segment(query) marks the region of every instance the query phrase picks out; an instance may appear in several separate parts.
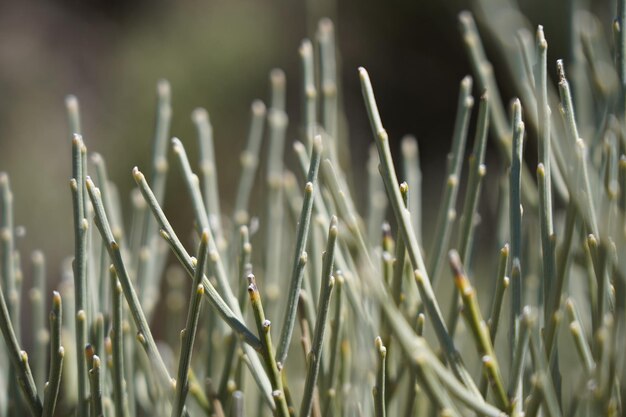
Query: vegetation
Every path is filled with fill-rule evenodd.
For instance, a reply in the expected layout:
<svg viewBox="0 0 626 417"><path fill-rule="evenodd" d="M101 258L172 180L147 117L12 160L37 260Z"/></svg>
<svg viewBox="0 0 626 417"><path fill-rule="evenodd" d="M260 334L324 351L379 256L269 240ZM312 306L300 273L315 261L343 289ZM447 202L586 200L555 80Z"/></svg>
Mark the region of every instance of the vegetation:
<svg viewBox="0 0 626 417"><path fill-rule="evenodd" d="M573 63L548 63L545 31L516 33L517 49L508 56L520 97L505 107L471 12L459 14L460 31L475 74L461 79L456 118L434 233L429 237L422 226L432 199L422 195L418 145L412 137L403 138L400 163L394 159L367 70L357 70L374 140L368 168L366 207L359 202L347 164L349 144L340 126L342 118L333 25L328 19L320 21L315 41L303 40L299 51L302 63L302 140L294 143L295 173L285 168L286 103L285 76L281 70L271 71L269 105L253 101L248 142L240 157L241 170L233 212L227 216L219 190L211 124L206 110L198 109L191 115L198 132L199 154L192 164L180 139L169 139L171 112L169 83L159 82L152 164L146 171L133 168L132 213L128 222L102 156L88 153L81 131L78 99L70 96L66 102L72 139L72 173L70 187L73 204L75 254L65 273L68 278L52 296L49 328L45 324L45 261L42 253L32 254L33 280L23 280L8 175L0 174L0 327L5 343L0 355L0 416L245 416L425 416L429 415L534 416L622 415L626 297L626 30L626 5L621 0L613 29L612 55L600 31L580 29ZM194 217L194 230L180 239L163 210L168 170L179 170ZM480 92L472 150L465 158L476 89ZM489 136L502 164L487 175L486 154ZM498 209L489 230L480 215L482 199ZM29 290L30 334L22 334L21 312ZM173 344L167 329L184 322L179 343ZM524 155L531 142L536 145L537 159ZM553 71L558 77L557 90L548 79ZM179 262L168 267L170 251ZM29 340L32 347L30 356L22 348ZM569 67L577 74L570 87ZM488 243L481 228L493 232ZM184 276L191 278L188 297ZM499 24L488 28L498 36Z"/></svg>

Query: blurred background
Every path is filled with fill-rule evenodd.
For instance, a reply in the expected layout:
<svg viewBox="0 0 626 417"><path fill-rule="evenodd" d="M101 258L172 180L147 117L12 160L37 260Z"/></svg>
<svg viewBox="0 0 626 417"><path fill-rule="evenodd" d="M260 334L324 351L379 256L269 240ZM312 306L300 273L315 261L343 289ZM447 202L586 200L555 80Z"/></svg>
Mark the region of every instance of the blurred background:
<svg viewBox="0 0 626 417"><path fill-rule="evenodd" d="M480 30L485 24L484 4L467 0L425 1L322 0L206 1L91 0L24 1L0 3L0 170L10 174L14 196L16 224L24 226L25 234L17 243L25 261L33 249L42 249L48 257L50 283L56 282L62 259L72 254L73 242L71 200L69 188L71 147L64 102L66 94L75 94L80 101L84 137L88 150L100 152L107 161L111 179L118 185L126 210L132 185L131 168L136 165L148 169L153 133L156 82L161 78L169 79L172 87L173 121L170 135L180 137L194 161L197 137L189 115L195 107L206 107L213 123L223 212L231 213L238 176L239 154L244 146L248 128L250 103L258 97L268 103L268 73L276 66L285 70L288 84L289 143L300 136L300 68L297 50L303 37L313 37L319 18L330 17L335 24L340 62L340 78L350 144L354 179L364 178L364 161L372 139L361 96L356 69L361 64L370 72L385 125L398 151L397 141L408 132L418 137L424 174L424 196L437 205L443 179L440 174L452 134L459 81L471 71L457 27L457 14L466 8L475 11ZM549 62L568 55L569 28L563 26L563 16L575 1L520 0L518 4L532 27L544 23L550 46ZM166 211L177 229L189 230L191 211L175 168L168 179ZM505 101L514 95L493 42L485 35L487 52L494 64ZM611 2L591 2L603 23L609 29L613 9ZM366 185L355 179L355 187L362 190Z"/></svg>

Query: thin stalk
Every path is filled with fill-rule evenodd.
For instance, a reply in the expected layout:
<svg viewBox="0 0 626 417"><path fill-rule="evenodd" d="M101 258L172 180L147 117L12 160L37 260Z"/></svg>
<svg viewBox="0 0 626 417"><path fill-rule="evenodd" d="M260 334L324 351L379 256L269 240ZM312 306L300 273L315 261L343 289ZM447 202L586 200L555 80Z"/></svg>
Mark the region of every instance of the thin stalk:
<svg viewBox="0 0 626 417"><path fill-rule="evenodd" d="M281 373L274 356L274 351L270 332L271 322L265 318L265 316L260 294L257 287L254 275L250 274L248 277L248 290L258 332L262 342L261 352L269 375L270 382L272 386L272 396L276 404L276 408L275 415L281 417L289 417L289 412L282 380Z"/></svg>
<svg viewBox="0 0 626 417"><path fill-rule="evenodd" d="M522 376L526 354L528 347L530 334L531 330L534 325L535 318L531 309L528 306L524 308L521 319L520 334L514 351L508 387L508 392L511 398L515 398L514 394L520 390L519 384L523 381ZM514 405L515 408L518 405Z"/></svg>
<svg viewBox="0 0 626 417"><path fill-rule="evenodd" d="M265 229L265 281L267 285L268 294L279 294L279 277L282 276L281 265L284 209L283 164L286 129L288 124L288 118L283 111L271 109L268 117L269 133L269 143L266 179L267 189L267 199ZM270 296L270 305L276 305L276 300Z"/></svg>
<svg viewBox="0 0 626 417"><path fill-rule="evenodd" d="M188 382L188 377L190 370L190 365L199 317L202 298L204 292L204 288L202 284L203 272L206 266L209 230L205 229L201 234L199 247L193 282L191 291L190 300L185 328L181 333L181 349L179 359L175 398L173 403L171 417L178 417L182 416L186 396L189 389Z"/></svg>
<svg viewBox="0 0 626 417"><path fill-rule="evenodd" d="M567 309L570 320L569 330L573 337L576 350L588 376L591 375L596 366L590 346L587 342L581 322L573 299L568 299L565 304Z"/></svg>
<svg viewBox="0 0 626 417"><path fill-rule="evenodd" d="M97 355L93 355L91 359L92 367L89 371L89 376L91 396L91 415L95 417L103 417L102 388L100 382L100 373L101 363L100 359Z"/></svg>
<svg viewBox="0 0 626 417"><path fill-rule="evenodd" d="M49 337L49 333L45 325L45 304L44 295L46 292L45 259L42 251L33 251L31 258L33 273L33 286L30 291L29 296L31 302L32 314L32 322L34 341L34 354L33 365L37 388L38 392L44 392L44 384L46 376L47 362L48 356L47 348Z"/></svg>
<svg viewBox="0 0 626 417"><path fill-rule="evenodd" d="M370 258L368 249L362 231L357 213L353 208L348 199L340 182L340 178L333 164L329 159L325 159L321 165L321 170L326 184L331 193L336 205L339 216L344 222L355 239L357 247L373 270L373 264Z"/></svg>
<svg viewBox="0 0 626 417"><path fill-rule="evenodd" d="M232 393L230 417L245 417L244 410L244 396L242 391L237 390Z"/></svg>
<svg viewBox="0 0 626 417"><path fill-rule="evenodd" d="M49 316L50 326L50 368L47 382L44 391L43 408L42 417L52 417L54 414L58 397L60 385L65 351L61 344L62 320L62 300L60 294L54 290L52 300L52 309Z"/></svg>
<svg viewBox="0 0 626 417"><path fill-rule="evenodd" d="M229 285L222 289L226 292L227 305L205 275L202 282L205 289L205 293L211 303L226 322L246 343L243 348L249 359L250 369L261 390L268 405L273 406L273 402L270 394L270 384L254 351L260 348L261 342L246 326L242 321L242 315L236 300ZM181 243L147 183L143 174L136 167L132 170L134 178L158 222L163 230L168 242L189 275L193 277L194 269L190 256ZM217 255L209 264L215 263L214 267L217 277L221 276L222 282L227 282L221 259ZM216 249L212 250L211 237L209 233L209 254L217 254Z"/></svg>
<svg viewBox="0 0 626 417"><path fill-rule="evenodd" d="M530 338L530 349L532 358L535 368L535 388L539 391L545 407L544 408L547 416L552 417L557 417L561 415L555 388L550 377L550 372L546 353L541 346L537 336L531 333ZM527 415L530 417L534 417L536 413L536 409L529 404L527 408Z"/></svg>
<svg viewBox="0 0 626 417"><path fill-rule="evenodd" d="M215 260L210 260L209 265L215 263L216 278L220 287L225 294L227 303L219 294L207 278L203 277L203 284L205 288L205 293L211 302L228 324L250 344L255 348L260 346L260 341L247 328L232 308L236 301L226 277L224 268L218 255ZM195 270L192 264L190 256L183 247L156 200L142 173L135 167L133 171L134 178L163 231L162 236L167 236L167 241L172 245L179 259L188 272L192 277ZM198 197L199 191L196 183L192 190L195 197L192 199L201 223L205 229L209 227L206 215L203 216L202 201ZM217 248L209 232L209 253L217 256ZM181 163L185 166L184 149L177 144L181 142L175 142L182 159ZM192 173L188 178L188 186L192 187L194 177Z"/></svg>
<svg viewBox="0 0 626 417"><path fill-rule="evenodd" d="M504 411L509 409L509 402L497 361L494 349L489 335L487 330L487 326L482 317L474 289L466 276L458 253L453 249L449 254L449 258L454 277L456 287L463 301L464 308L463 313L470 329L479 353L484 362L488 358L490 364L483 369L488 376L494 393L497 405Z"/></svg>
<svg viewBox="0 0 626 417"><path fill-rule="evenodd" d="M375 344L378 355L378 370L376 374L376 384L373 390L375 409L375 417L386 417L385 394L385 377L386 373L385 369L387 349L383 344L381 337L377 337L375 340Z"/></svg>
<svg viewBox="0 0 626 417"><path fill-rule="evenodd" d="M462 11L458 17L465 47L468 53L473 70L481 90L487 90L491 98L490 114L491 124L491 130L495 137L497 147L505 162L512 163L512 137L515 133L516 126L509 127L506 118L506 113L494 74L492 64L488 61L472 14L467 11ZM537 206L537 190L531 175L526 166L522 166L523 187L522 191L525 202L532 208Z"/></svg>
<svg viewBox="0 0 626 417"><path fill-rule="evenodd" d="M276 360L280 368L284 364L288 354L288 350L295 322L298 296L302 283L303 266L301 261L306 245L313 206L315 191L321 156L322 149L321 136L316 136L313 146L307 178L307 182L304 189L304 198L297 228L293 266L287 301L286 313L285 313L276 356Z"/></svg>
<svg viewBox="0 0 626 417"><path fill-rule="evenodd" d="M327 133L330 137L329 153L334 163L338 163L338 112L337 59L336 58L335 35L334 26L331 20L327 18L324 18L319 21L317 35L317 40L319 44L320 60L320 80L322 97L321 110L322 108L321 123Z"/></svg>
<svg viewBox="0 0 626 417"><path fill-rule="evenodd" d="M364 99L378 150L381 163L380 167L381 173L394 213L407 247L407 251L417 278L421 298L432 321L438 340L455 375L475 394L479 394L479 391L468 372L463 365L454 343L447 330L427 272L410 218L410 214L404 205L396 176L387 134L383 127L376 104L369 76L364 68L360 68L359 71Z"/></svg>
<svg viewBox="0 0 626 417"><path fill-rule="evenodd" d="M489 123L489 104L487 92L481 95L479 107L478 121L472 154L468 158L469 171L462 216L460 221L458 249L462 262L469 265L470 254L472 249L475 224L474 220L478 207L478 202L480 198L482 180L486 173L486 168L484 164L484 160Z"/></svg>
<svg viewBox="0 0 626 417"><path fill-rule="evenodd" d="M509 279L506 275L506 271L509 255L509 245L506 243L500 251L499 263L495 283L495 289L490 312L490 316L488 320L489 332L491 338L491 342L494 344L499 322L501 309L504 298L504 293L509 285Z"/></svg>
<svg viewBox="0 0 626 417"><path fill-rule="evenodd" d="M158 350L142 308L129 276L121 254L120 248L112 234L109 223L104 210L99 190L88 177L87 182L87 190L95 211L95 222L105 243L121 285L133 319L138 331L138 338L156 369L159 380L165 392L169 392L171 388L171 379L168 371Z"/></svg>
<svg viewBox="0 0 626 417"><path fill-rule="evenodd" d="M337 219L333 216L330 222L327 245L323 261L320 295L318 307L318 315L315 323L315 327L311 350L308 356L308 364L304 390L299 415L302 417L308 417L311 411L312 402L317 379L320 367L323 342L331 295L334 284L333 269L335 248L338 233L337 224Z"/></svg>
<svg viewBox="0 0 626 417"><path fill-rule="evenodd" d="M375 247L378 243L378 231L385 218L388 202L385 195L384 186L378 172L379 158L375 146L370 146L369 153L369 157L367 162L368 186L368 196L370 196L367 200L367 235L369 239L370 247Z"/></svg>
<svg viewBox="0 0 626 417"><path fill-rule="evenodd" d="M248 208L251 191L254 184L255 176L259 160L259 155L263 136L266 108L263 102L259 100L254 100L251 106L251 119L246 148L241 154L240 158L241 168L241 174L237 191L233 215L236 225L241 225L246 224L249 220Z"/></svg>
<svg viewBox="0 0 626 417"><path fill-rule="evenodd" d="M272 109L285 112L286 108L286 79L285 74L283 70L279 68L275 68L270 71L269 77L270 81L270 109Z"/></svg>
<svg viewBox="0 0 626 417"><path fill-rule="evenodd" d="M328 370L326 374L326 404L323 410L327 410L332 399L331 396L331 391L335 392L337 372L337 364L339 360L341 335L343 328L342 324L344 317L342 303L342 289L344 282L344 277L342 271L336 270L335 286L334 309L335 314L331 322L330 356Z"/></svg>
<svg viewBox="0 0 626 417"><path fill-rule="evenodd" d="M413 136L407 135L402 140L401 148L403 159L403 163L404 175L407 183L411 190L409 197L408 208L411 214L411 221L419 244L423 245L422 234L422 174L421 170L419 149L417 140Z"/></svg>
<svg viewBox="0 0 626 417"><path fill-rule="evenodd" d="M557 70L559 78L559 94L561 99L560 108L568 140L570 144L575 145L577 163L570 166L570 174L573 174L572 170L576 168L576 173L575 178L579 179L578 184L581 184L583 188L584 199L578 210L583 210L584 218L590 230L594 235L599 236L599 231L593 198L594 194L591 189L587 169L587 159L586 148L583 141L579 137L569 84L565 75L563 61L557 60Z"/></svg>
<svg viewBox="0 0 626 417"><path fill-rule="evenodd" d="M123 291L117 277L116 272L114 267L110 267L110 280L112 300L111 329L109 335L111 341L112 355L112 376L113 394L116 417L128 417L127 397L125 388L126 384L124 377L124 345L122 324L123 318L123 307L122 303Z"/></svg>
<svg viewBox="0 0 626 417"><path fill-rule="evenodd" d="M87 286L87 240L88 224L84 202L85 182L84 169L82 155L84 144L80 135L74 134L72 142L72 177L70 184L73 200L74 222L75 254L73 265L76 321L76 337L75 342L76 352L82 352L87 342L87 335L85 329L85 325L88 320L85 316L85 322L81 323L79 317L79 313L87 314L88 307ZM87 375L86 365L81 354L76 355L78 378L78 394L77 417L87 417L88 412L86 399Z"/></svg>
<svg viewBox="0 0 626 417"><path fill-rule="evenodd" d="M466 75L461 82L451 150L447 157L447 177L441 202L439 206L439 214L430 253L428 269L432 283L436 280L444 261L446 249L449 244L452 224L456 218L456 205L459 183L471 112L475 101L471 95L472 85L472 78Z"/></svg>
<svg viewBox="0 0 626 417"><path fill-rule="evenodd" d="M439 415L446 416L459 416L459 415L454 406L451 399L440 382L430 368L426 359L422 357L418 357L416 360L416 366L415 366L417 377L429 398L439 411Z"/></svg>
<svg viewBox="0 0 626 417"><path fill-rule="evenodd" d="M68 119L70 134L82 134L80 119L80 109L79 102L76 96L72 95L68 95L65 99L65 103Z"/></svg>
<svg viewBox="0 0 626 417"><path fill-rule="evenodd" d="M392 290L392 296L396 306L400 306L402 295L402 289L406 260L406 246L402 234L398 230L395 248L395 254L393 266L391 290ZM400 189L405 205L407 205L409 198L409 189L407 183L401 183Z"/></svg>
<svg viewBox="0 0 626 417"><path fill-rule="evenodd" d="M198 138L200 152L199 169L202 179L204 201L204 205L207 212L210 227L218 243L218 248L225 244L223 239L219 192L213 135L213 129L209 119L208 113L205 109L199 108L192 113L192 119L196 127Z"/></svg>
<svg viewBox="0 0 626 417"><path fill-rule="evenodd" d="M303 120L304 136L306 139L308 153L310 153L314 145L314 137L316 136L317 114L316 108L317 106L317 92L315 86L314 60L313 47L309 39L302 40L299 51L302 69L302 73L303 109L302 113L304 116Z"/></svg>

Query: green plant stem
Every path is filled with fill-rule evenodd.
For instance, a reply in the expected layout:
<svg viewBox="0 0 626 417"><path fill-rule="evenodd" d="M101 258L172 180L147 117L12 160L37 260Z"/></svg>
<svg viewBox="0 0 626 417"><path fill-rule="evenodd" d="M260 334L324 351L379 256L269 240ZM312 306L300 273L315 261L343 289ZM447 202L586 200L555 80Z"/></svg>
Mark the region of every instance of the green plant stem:
<svg viewBox="0 0 626 417"><path fill-rule="evenodd" d="M509 376L508 394L514 399L514 394L520 390L519 384L523 381L522 376L526 353L528 349L528 345L530 333L534 324L535 318L531 309L528 306L524 308L521 319L520 336L517 341L513 355L510 378ZM514 403L513 408L518 407L518 405Z"/></svg>
<svg viewBox="0 0 626 417"><path fill-rule="evenodd" d="M57 402L61 380L64 355L65 351L61 344L62 320L62 300L60 294L54 290L52 300L52 309L49 316L50 326L50 368L47 382L44 393L42 417L53 417Z"/></svg>
<svg viewBox="0 0 626 417"><path fill-rule="evenodd" d="M568 299L565 304L570 318L570 323L569 330L573 337L577 352L586 371L587 375L591 375L596 366L590 347L586 340L581 321L574 302L572 299Z"/></svg>
<svg viewBox="0 0 626 417"><path fill-rule="evenodd" d="M373 390L375 409L375 417L386 417L385 394L385 374L386 376L385 367L387 350L380 337L376 337L375 344L378 355L378 369L376 379L376 384Z"/></svg>
<svg viewBox="0 0 626 417"><path fill-rule="evenodd" d="M211 303L226 322L246 343L243 348L249 359L250 369L262 392L265 400L272 407L273 403L270 393L270 384L254 351L260 348L261 342L246 326L242 321L242 315L237 303L237 299L233 296L229 284L222 288L226 293L226 303L215 289L206 276L204 276L202 282L205 289L205 293ZM163 231L162 235L166 237L168 242L189 275L193 277L194 269L191 258L176 235L145 179L144 175L135 167L133 173L134 178ZM209 261L210 269L213 268L219 282L227 283L224 268L219 257L215 248L212 244L211 234L209 232Z"/></svg>
<svg viewBox="0 0 626 417"><path fill-rule="evenodd" d="M269 320L266 320L260 294L257 287L254 275L250 274L248 277L248 290L257 328L262 344L261 352L267 369L272 387L272 396L276 404L276 408L275 415L281 417L289 417L289 412L286 400L286 396L282 381L281 373L274 356L274 351L271 337L270 328L271 324Z"/></svg>
<svg viewBox="0 0 626 417"><path fill-rule="evenodd" d="M307 148L310 154L314 144L314 138L316 135L317 111L316 113L317 99L317 92L315 86L314 56L312 43L307 39L302 41L299 50L303 76L302 80L303 102L303 119L304 137L306 138Z"/></svg>
<svg viewBox="0 0 626 417"><path fill-rule="evenodd" d="M322 112L321 123L327 133L330 137L329 153L333 162L338 163L338 114L338 100L337 69L335 39L335 34L333 22L329 18L324 18L319 21L317 35L317 40L319 44L320 56L320 79L322 98Z"/></svg>
<svg viewBox="0 0 626 417"><path fill-rule="evenodd" d="M295 322L298 296L302 283L303 269L304 267L301 261L302 257L305 252L313 206L315 191L321 156L322 148L321 137L317 136L314 142L313 146L307 178L307 182L304 189L305 195L302 204L302 208L297 227L293 267L287 301L286 313L285 313L276 355L276 361L279 365L279 369L285 363Z"/></svg>
<svg viewBox="0 0 626 417"><path fill-rule="evenodd" d="M483 90L487 90L491 98L490 114L492 132L495 136L496 144L501 155L506 163L511 163L512 147L513 147L511 129L515 135L515 125L510 129L506 119L506 111L502 101L494 74L492 64L487 60L475 22L471 13L463 10L458 17L465 47L468 53L473 70L478 80L479 87ZM537 190L530 173L523 165L522 174L524 187L522 191L525 202L532 208L537 207Z"/></svg>
<svg viewBox="0 0 626 417"><path fill-rule="evenodd" d="M181 348L178 367L178 375L176 383L176 389L175 398L173 403L171 417L178 417L182 416L186 396L189 389L188 384L188 375L190 371L191 358L196 334L202 298L204 291L202 280L206 266L209 230L205 229L201 234L191 293L189 306L185 328L181 333Z"/></svg>
<svg viewBox="0 0 626 417"><path fill-rule="evenodd" d="M333 216L330 222L327 244L323 259L322 274L318 313L315 324L314 337L313 335L311 350L308 355L307 361L308 363L304 390L299 415L302 417L308 417L311 411L312 402L317 379L319 372L321 361L322 348L331 295L334 284L333 270L334 256L338 231L337 226L337 219Z"/></svg>
<svg viewBox="0 0 626 417"><path fill-rule="evenodd" d="M436 280L445 259L445 253L449 242L452 225L456 217L456 205L459 183L471 112L475 101L471 95L472 85L472 78L466 75L461 82L451 150L447 157L447 177L439 209L439 214L430 253L428 268L432 283Z"/></svg>
<svg viewBox="0 0 626 417"><path fill-rule="evenodd" d="M110 267L110 279L112 302L111 327L109 334L112 346L112 379L114 402L116 417L128 417L128 408L127 397L125 388L126 384L124 377L124 345L122 324L123 318L123 306L122 304L123 290L117 278L115 267Z"/></svg>
<svg viewBox="0 0 626 417"><path fill-rule="evenodd" d="M475 291L464 272L460 258L456 250L451 250L449 256L450 263L453 273L456 287L463 301L464 308L463 313L473 336L479 353L485 363L486 357L490 362L490 366L485 366L485 372L488 376L494 392L497 405L504 411L508 410L509 406L509 401L504 386L497 361L494 349L489 335L487 326L482 317L476 296Z"/></svg>
<svg viewBox="0 0 626 417"><path fill-rule="evenodd" d="M43 393L46 376L47 362L49 357L47 348L49 337L49 333L45 325L45 304L44 295L46 292L45 259L42 251L33 251L31 258L33 273L33 285L30 291L29 296L31 302L33 335L34 341L34 349L33 362L34 374L36 381L37 391Z"/></svg>
<svg viewBox="0 0 626 417"><path fill-rule="evenodd" d="M87 241L88 223L84 203L85 181L83 160L82 155L84 146L81 135L75 134L72 141L72 177L70 184L73 199L74 221L75 255L73 264L76 320L76 333L75 346L77 352L82 352L87 342L86 326L88 322L87 313L88 309L87 282ZM87 375L86 365L81 354L76 355L78 378L78 400L77 417L87 417L88 412L86 399ZM78 317L81 312L85 317L84 322Z"/></svg>
<svg viewBox="0 0 626 417"><path fill-rule="evenodd" d="M411 214L411 222L414 229L419 244L423 246L422 233L422 175L420 163L420 157L418 143L415 137L408 135L402 139L401 147L403 158L403 165L406 181L411 190L409 197L408 208Z"/></svg>
<svg viewBox="0 0 626 417"><path fill-rule="evenodd" d="M254 184L255 174L258 166L260 150L263 136L266 108L263 102L259 100L254 100L251 106L251 119L246 148L241 154L240 158L241 168L241 174L237 191L234 211L233 215L236 225L241 225L246 224L249 220L248 208L249 204L250 194Z"/></svg>
<svg viewBox="0 0 626 417"><path fill-rule="evenodd" d="M269 143L266 180L267 199L265 229L265 246L264 250L265 262L265 275L266 288L270 296L270 306L276 305L274 295L279 293L279 278L283 273L281 266L283 232L284 202L283 169L284 145L288 119L284 111L274 109L270 109L268 118L269 132Z"/></svg>
<svg viewBox="0 0 626 417"><path fill-rule="evenodd" d="M387 134L383 127L377 108L369 76L364 68L360 68L359 72L361 80L362 90L372 129L381 161L380 170L393 210L396 219L407 247L407 251L412 265L415 271L421 298L432 321L438 340L455 375L462 381L464 385L476 394L480 393L468 372L463 365L452 339L448 333L438 304L435 298L431 283L417 241L414 230L411 226L410 214L404 205L396 176Z"/></svg>
<svg viewBox="0 0 626 417"><path fill-rule="evenodd" d="M68 95L65 99L65 103L68 119L70 134L82 134L81 128L80 117L80 109L79 102L76 96L72 95Z"/></svg>
<svg viewBox="0 0 626 417"><path fill-rule="evenodd" d="M463 213L460 222L458 250L464 263L468 264L473 244L473 234L475 223L474 218L476 214L480 197L482 180L486 173L486 168L484 164L484 160L489 123L489 103L486 91L481 97L479 106L478 121L472 154L469 156L468 165L469 176L467 182L467 189L463 206Z"/></svg>
<svg viewBox="0 0 626 417"><path fill-rule="evenodd" d="M220 204L217 171L214 146L213 133L213 128L210 122L208 113L205 109L199 108L192 113L192 118L197 130L200 153L199 166L199 171L202 177L204 204L208 216L209 224L218 244L218 248L224 245L223 238Z"/></svg>
<svg viewBox="0 0 626 417"><path fill-rule="evenodd" d="M92 367L89 371L89 376L91 396L91 415L95 417L103 417L102 390L100 382L100 371L101 363L100 359L97 355L93 355L92 360Z"/></svg>
<svg viewBox="0 0 626 417"><path fill-rule="evenodd" d="M95 211L95 223L99 230L103 240L107 244L107 249L117 276L121 285L133 319L138 331L138 338L155 368L159 381L165 392L170 392L171 386L171 380L169 373L157 348L137 295L134 289L123 260L119 246L112 234L109 223L104 210L99 190L88 177L87 182L87 190Z"/></svg>

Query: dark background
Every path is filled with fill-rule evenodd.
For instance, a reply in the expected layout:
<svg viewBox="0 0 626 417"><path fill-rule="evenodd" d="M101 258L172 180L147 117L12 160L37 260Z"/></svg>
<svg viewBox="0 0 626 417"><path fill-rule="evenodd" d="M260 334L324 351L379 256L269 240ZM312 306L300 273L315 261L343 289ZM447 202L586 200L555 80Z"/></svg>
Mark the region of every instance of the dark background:
<svg viewBox="0 0 626 417"><path fill-rule="evenodd" d="M471 71L457 27L457 12L466 9L480 11L480 4L463 0L431 1L311 0L215 1L63 1L2 2L0 6L0 170L10 174L15 198L16 224L25 226L26 236L17 243L25 260L36 247L48 254L51 288L57 277L61 260L72 253L73 239L69 184L71 148L64 105L64 96L75 93L80 100L84 137L89 150L100 152L108 162L111 179L117 184L128 209L127 196L133 184L130 172L135 164L148 170L153 129L156 81L166 77L172 86L174 116L170 135L180 137L193 156L196 138L189 114L197 106L207 107L214 127L223 212L230 213L238 177L238 156L245 143L251 100L268 98L268 72L276 66L286 70L288 84L289 141L299 137L301 75L297 51L302 38L313 37L318 19L327 15L334 20L341 59L341 79L344 107L349 125L353 179L363 178L365 156L372 139L362 101L356 68L365 65L373 82L384 123L397 151L399 138L408 132L418 137L424 174L424 192L429 201L438 202L442 179L440 174L452 134L459 81ZM543 23L550 43L549 62L568 55L568 28L561 24L571 2L519 1L531 27ZM191 211L174 168L168 181L166 211L176 227L189 231ZM493 61L505 101L515 95L493 42L486 36L487 53ZM608 29L613 5L599 2L592 4ZM479 29L484 28L484 16L477 12ZM355 185L362 190L366 185L355 179ZM425 207L427 217L435 207Z"/></svg>

